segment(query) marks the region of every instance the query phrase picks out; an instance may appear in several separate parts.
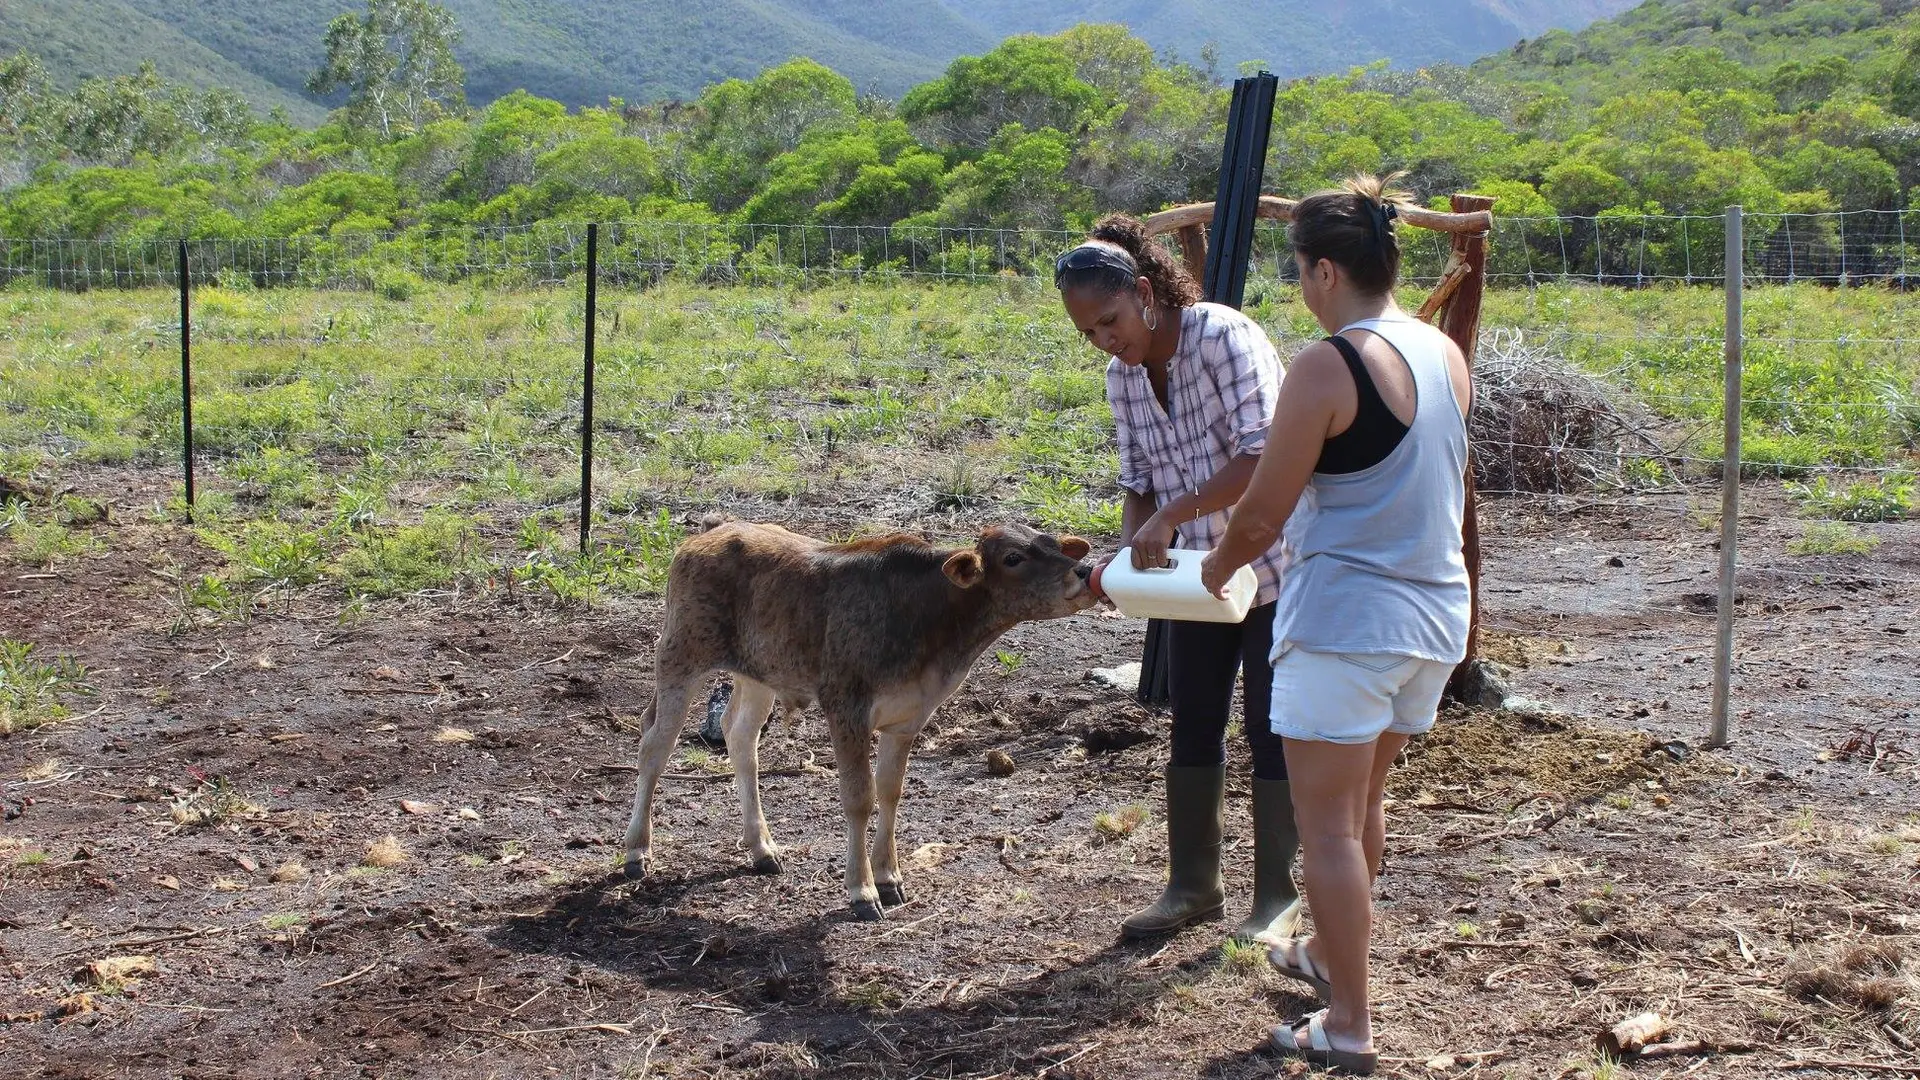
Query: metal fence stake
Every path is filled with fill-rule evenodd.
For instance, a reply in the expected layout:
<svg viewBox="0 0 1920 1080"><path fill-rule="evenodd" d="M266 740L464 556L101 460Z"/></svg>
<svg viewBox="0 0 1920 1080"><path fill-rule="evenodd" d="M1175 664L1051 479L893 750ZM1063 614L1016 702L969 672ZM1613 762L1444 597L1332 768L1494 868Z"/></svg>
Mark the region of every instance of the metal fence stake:
<svg viewBox="0 0 1920 1080"><path fill-rule="evenodd" d="M581 474L579 551L584 556L588 549L592 516L593 417L597 302L598 225L590 222L587 227L586 289L584 329L584 374L581 428Z"/></svg>
<svg viewBox="0 0 1920 1080"><path fill-rule="evenodd" d="M1740 471L1744 261L1742 206L1735 205L1726 209L1726 270L1725 274L1726 320L1724 364L1724 442L1717 638L1708 745L1715 748L1727 745L1736 574Z"/></svg>
<svg viewBox="0 0 1920 1080"><path fill-rule="evenodd" d="M190 308L190 266L187 240L182 239L178 245L178 271L180 320L181 398L184 486L187 524L193 524L195 501L194 448L192 401Z"/></svg>

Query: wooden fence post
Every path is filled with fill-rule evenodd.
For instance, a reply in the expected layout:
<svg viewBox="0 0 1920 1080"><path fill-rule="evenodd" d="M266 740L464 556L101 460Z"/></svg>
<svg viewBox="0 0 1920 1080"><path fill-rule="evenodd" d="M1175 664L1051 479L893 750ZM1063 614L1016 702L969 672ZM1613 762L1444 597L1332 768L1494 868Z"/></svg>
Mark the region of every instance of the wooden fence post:
<svg viewBox="0 0 1920 1080"><path fill-rule="evenodd" d="M1452 238L1452 252L1464 265L1467 274L1449 299L1438 326L1458 345L1472 371L1482 306L1487 254L1485 233L1455 233ZM1448 694L1461 700L1466 678L1478 655L1481 614L1481 556L1473 464L1470 449L1465 479L1466 501L1463 525L1463 547L1471 589L1471 614L1466 656L1449 681ZM1496 200L1486 196L1458 194L1451 197L1451 210L1457 214L1491 210Z"/></svg>

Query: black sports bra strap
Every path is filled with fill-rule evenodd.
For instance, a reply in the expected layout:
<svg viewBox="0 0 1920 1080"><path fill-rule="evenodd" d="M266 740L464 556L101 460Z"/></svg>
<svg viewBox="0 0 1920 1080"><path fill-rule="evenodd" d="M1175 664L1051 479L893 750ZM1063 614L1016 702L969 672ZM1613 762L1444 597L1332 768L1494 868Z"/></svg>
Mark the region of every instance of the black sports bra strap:
<svg viewBox="0 0 1920 1080"><path fill-rule="evenodd" d="M1355 383L1357 402L1356 412L1348 428L1325 441L1315 471L1331 474L1358 472L1386 459L1409 431L1409 426L1401 422L1388 408L1355 346L1340 335L1326 338L1340 353Z"/></svg>
<svg viewBox="0 0 1920 1080"><path fill-rule="evenodd" d="M1356 347L1341 335L1336 334L1325 339L1339 351L1354 380L1357 394L1357 415L1363 416L1370 412L1385 415L1397 424L1398 419L1386 405L1377 388Z"/></svg>

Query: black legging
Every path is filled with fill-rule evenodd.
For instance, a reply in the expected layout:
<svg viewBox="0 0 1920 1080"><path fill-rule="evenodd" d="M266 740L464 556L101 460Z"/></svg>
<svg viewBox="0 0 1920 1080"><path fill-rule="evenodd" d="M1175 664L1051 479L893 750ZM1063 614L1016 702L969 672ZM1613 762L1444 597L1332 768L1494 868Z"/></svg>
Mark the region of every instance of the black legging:
<svg viewBox="0 0 1920 1080"><path fill-rule="evenodd" d="M1176 621L1170 622L1169 692L1172 708L1171 763L1176 766L1216 766L1225 762L1225 738L1236 674L1244 674L1244 729L1252 755L1253 777L1265 780L1287 780L1283 739L1271 731L1270 708L1273 677L1269 659L1276 602L1252 608L1241 624Z"/></svg>

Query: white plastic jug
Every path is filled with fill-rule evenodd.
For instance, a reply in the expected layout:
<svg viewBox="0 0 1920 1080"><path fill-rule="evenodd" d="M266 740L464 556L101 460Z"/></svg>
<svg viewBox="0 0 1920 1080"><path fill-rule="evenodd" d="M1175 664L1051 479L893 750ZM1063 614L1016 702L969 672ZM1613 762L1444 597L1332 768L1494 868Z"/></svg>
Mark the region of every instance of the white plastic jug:
<svg viewBox="0 0 1920 1080"><path fill-rule="evenodd" d="M1102 572L1099 587L1127 617L1209 622L1234 623L1242 621L1252 606L1259 586L1251 567L1243 566L1231 576L1227 589L1228 599L1223 600L1207 591L1201 582L1201 564L1208 551L1178 548L1167 549L1168 567L1138 570L1133 567L1131 549L1123 547Z"/></svg>

